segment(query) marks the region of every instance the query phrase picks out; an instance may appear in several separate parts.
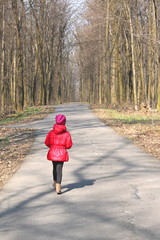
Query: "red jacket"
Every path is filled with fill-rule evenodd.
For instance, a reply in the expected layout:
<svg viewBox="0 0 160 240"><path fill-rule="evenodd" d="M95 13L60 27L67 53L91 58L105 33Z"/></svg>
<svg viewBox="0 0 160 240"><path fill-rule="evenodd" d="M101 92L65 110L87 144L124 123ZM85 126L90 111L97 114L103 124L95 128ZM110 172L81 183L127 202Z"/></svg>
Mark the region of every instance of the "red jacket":
<svg viewBox="0 0 160 240"><path fill-rule="evenodd" d="M53 127L53 131L52 129L47 135L45 141L45 145L49 147L50 148L47 155L47 159L53 161L62 161L64 162L69 160L69 156L67 151L66 150L66 149L70 149L72 146L72 141L70 133L66 130L66 126L64 125L59 125L55 124Z"/></svg>

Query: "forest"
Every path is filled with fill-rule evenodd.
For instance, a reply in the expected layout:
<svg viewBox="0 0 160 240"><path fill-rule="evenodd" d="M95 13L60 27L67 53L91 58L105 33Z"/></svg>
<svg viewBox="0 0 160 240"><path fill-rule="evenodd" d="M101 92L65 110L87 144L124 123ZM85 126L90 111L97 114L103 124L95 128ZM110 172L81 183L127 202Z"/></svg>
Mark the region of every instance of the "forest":
<svg viewBox="0 0 160 240"><path fill-rule="evenodd" d="M132 106L136 110L143 108L160 110L160 0L89 0L79 1L67 0L0 0L0 97L0 108L1 114L12 112L21 112L26 107L30 106L49 105L77 101L104 105L111 108Z"/></svg>

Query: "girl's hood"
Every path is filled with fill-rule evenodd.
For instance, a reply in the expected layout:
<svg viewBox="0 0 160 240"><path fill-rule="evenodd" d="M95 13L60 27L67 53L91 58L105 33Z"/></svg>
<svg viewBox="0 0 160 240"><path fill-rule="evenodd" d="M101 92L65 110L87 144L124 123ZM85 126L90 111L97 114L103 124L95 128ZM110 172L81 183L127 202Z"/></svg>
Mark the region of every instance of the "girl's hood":
<svg viewBox="0 0 160 240"><path fill-rule="evenodd" d="M66 126L64 125L58 125L56 124L53 126L53 130L56 135L60 134L66 131Z"/></svg>

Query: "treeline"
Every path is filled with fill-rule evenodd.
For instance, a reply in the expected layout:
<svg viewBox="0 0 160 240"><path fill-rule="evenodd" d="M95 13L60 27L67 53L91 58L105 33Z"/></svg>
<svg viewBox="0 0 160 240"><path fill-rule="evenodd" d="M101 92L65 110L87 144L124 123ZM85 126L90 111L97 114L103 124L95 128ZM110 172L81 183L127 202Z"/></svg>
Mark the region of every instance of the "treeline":
<svg viewBox="0 0 160 240"><path fill-rule="evenodd" d="M72 70L68 60L70 52L70 35L71 17L72 13L69 1L65 0L10 0L0 0L0 12L1 16L0 21L0 100L0 106L1 112L15 111L21 111L26 106L52 104L68 101L74 98L74 80L72 76Z"/></svg>
<svg viewBox="0 0 160 240"><path fill-rule="evenodd" d="M114 107L119 105L124 106L128 106L133 105L136 110L141 106L149 108L156 108L160 109L160 0L154 0L86 0L86 8L83 17L83 26L77 27L77 32L76 36L78 45L76 57L80 67L79 72L80 79L79 83L80 87L80 95L81 101L85 101L93 103L105 104L109 106Z"/></svg>

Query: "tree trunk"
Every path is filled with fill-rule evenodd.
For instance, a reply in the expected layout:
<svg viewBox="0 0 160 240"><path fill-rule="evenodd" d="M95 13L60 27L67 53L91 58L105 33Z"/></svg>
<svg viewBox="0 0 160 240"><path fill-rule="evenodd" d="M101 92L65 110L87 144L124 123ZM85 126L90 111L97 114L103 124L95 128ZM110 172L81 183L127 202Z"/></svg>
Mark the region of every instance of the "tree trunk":
<svg viewBox="0 0 160 240"><path fill-rule="evenodd" d="M5 68L4 70L5 62L5 20L4 16L5 12L5 7L3 2L2 11L2 52L1 67L1 112L4 112L5 110L5 100L6 102L5 95L5 90L6 92L5 83Z"/></svg>
<svg viewBox="0 0 160 240"><path fill-rule="evenodd" d="M134 39L134 33L133 28L131 15L130 8L127 6L129 21L130 29L131 45L131 49L132 65L132 77L133 87L134 103L134 107L136 111L138 110L137 99L137 87L136 78L135 63L135 54Z"/></svg>
<svg viewBox="0 0 160 240"><path fill-rule="evenodd" d="M23 110L24 102L24 92L23 75L23 52L22 35L22 27L21 16L19 15L17 2L13 0L12 1L12 7L14 15L16 29L16 33L17 51L17 61L16 78L17 76L16 83L16 108L18 112L21 112Z"/></svg>

